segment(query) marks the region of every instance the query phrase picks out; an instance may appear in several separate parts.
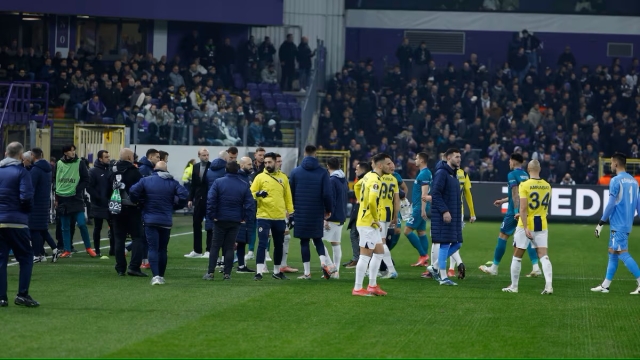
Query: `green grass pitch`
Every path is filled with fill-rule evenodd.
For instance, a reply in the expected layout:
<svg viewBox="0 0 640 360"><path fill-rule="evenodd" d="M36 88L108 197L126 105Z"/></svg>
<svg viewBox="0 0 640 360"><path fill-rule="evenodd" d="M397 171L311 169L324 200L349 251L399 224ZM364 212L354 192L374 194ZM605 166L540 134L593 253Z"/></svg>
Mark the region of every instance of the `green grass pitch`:
<svg viewBox="0 0 640 360"><path fill-rule="evenodd" d="M492 259L499 223L468 223L464 230L465 241L460 253L469 271L458 287L441 287L433 280L419 278L424 269L409 267L418 255L403 235L393 254L399 274L399 279L378 281L389 296L365 298L351 296L355 269L342 269L340 280L323 280L318 269L318 259L312 247L312 281L297 280L294 273L286 283L266 277L262 282L254 282L251 275L233 273L231 282L223 282L220 273L212 283L202 280L207 260L183 258L192 248L192 234L174 236L169 245L169 262L164 286L150 286L150 278L118 277L113 268L114 260L91 259L84 252L53 263L34 264L31 295L42 304L39 308L20 308L14 305L0 309L0 335L3 357L233 357L323 357L353 358L358 357L574 357L640 357L640 297L628 295L637 285L622 263L608 295L588 291L602 281L607 265L607 238L595 239L591 225L550 224L550 258L553 265L555 294L542 297L544 278L524 278L532 267L525 254L518 294L502 293L501 288L510 284L511 249L507 249L497 278L480 273L478 266ZM175 216L174 234L191 232L191 217ZM302 269L298 242L292 238L289 264ZM16 293L18 266L9 266L9 300ZM342 245L345 262L352 255L346 228ZM631 254L640 260L640 247L635 246L637 231L631 237Z"/></svg>

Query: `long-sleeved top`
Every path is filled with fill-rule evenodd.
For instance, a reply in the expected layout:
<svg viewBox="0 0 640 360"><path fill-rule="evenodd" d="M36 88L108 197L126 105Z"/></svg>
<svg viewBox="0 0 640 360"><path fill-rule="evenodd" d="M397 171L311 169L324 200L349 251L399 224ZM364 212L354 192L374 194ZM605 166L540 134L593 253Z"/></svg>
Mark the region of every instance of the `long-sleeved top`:
<svg viewBox="0 0 640 360"><path fill-rule="evenodd" d="M214 181L208 192L207 201L207 219L211 220L237 222L251 222L255 216L255 201L252 196L249 184L246 179L236 174L228 174Z"/></svg>

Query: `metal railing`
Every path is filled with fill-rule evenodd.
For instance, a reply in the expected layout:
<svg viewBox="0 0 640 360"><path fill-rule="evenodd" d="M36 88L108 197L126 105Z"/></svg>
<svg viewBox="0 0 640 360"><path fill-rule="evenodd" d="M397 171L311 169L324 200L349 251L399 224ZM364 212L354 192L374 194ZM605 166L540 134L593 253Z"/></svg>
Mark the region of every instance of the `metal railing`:
<svg viewBox="0 0 640 360"><path fill-rule="evenodd" d="M314 63L314 68L311 73L310 84L305 101L302 107L301 126L301 138L298 142L300 143L298 147L300 154L304 154L304 147L309 143L316 144L317 124L317 114L319 107L319 91L324 90L326 77L326 50L323 40L318 39L317 44L316 57Z"/></svg>
<svg viewBox="0 0 640 360"><path fill-rule="evenodd" d="M0 105L3 111L0 115L0 148L4 148L5 134L5 130L10 126L18 126L23 129L25 133L29 130L31 121L35 121L43 129L47 124L51 125L50 135L52 136L53 132L53 124L48 120L49 102L49 84L45 82L5 82L0 84Z"/></svg>

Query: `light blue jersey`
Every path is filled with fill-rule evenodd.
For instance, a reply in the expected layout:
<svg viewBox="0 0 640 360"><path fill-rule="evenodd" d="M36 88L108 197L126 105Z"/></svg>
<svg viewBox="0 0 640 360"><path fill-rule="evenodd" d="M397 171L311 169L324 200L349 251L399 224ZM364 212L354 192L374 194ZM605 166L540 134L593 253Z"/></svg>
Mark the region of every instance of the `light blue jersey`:
<svg viewBox="0 0 640 360"><path fill-rule="evenodd" d="M420 217L422 200L421 201L422 193L422 185L431 185L432 179L432 172L427 168L423 168L419 173L416 178L414 182L412 193L412 202L413 210L414 214L418 214ZM427 210L429 206L427 203Z"/></svg>
<svg viewBox="0 0 640 360"><path fill-rule="evenodd" d="M609 202L605 210L601 219L603 221L609 221L611 231L620 232L628 234L631 231L636 210L638 206L638 183L636 179L626 172L621 172L611 179L609 187Z"/></svg>
<svg viewBox="0 0 640 360"><path fill-rule="evenodd" d="M520 209L515 209L514 202L512 196L512 188L529 179L528 173L522 169L518 168L520 169L515 169L511 171L508 175L508 209L505 217L511 216L512 218Z"/></svg>

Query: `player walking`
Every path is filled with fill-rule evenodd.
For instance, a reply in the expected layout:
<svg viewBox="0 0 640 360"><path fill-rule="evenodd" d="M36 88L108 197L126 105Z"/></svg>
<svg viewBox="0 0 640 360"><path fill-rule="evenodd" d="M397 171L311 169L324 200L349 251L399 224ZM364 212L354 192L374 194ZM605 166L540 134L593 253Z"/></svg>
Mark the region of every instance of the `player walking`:
<svg viewBox="0 0 640 360"><path fill-rule="evenodd" d="M471 182L467 173L462 169L457 169L456 175L460 183L461 203L463 198L466 202L470 211L470 223L475 223L476 218L471 190ZM452 277L456 275L454 270L457 264L458 270L458 278L464 279L466 275L466 269L459 253L459 250L450 257L450 265L447 276ZM462 226L464 229L464 204L461 209L462 219Z"/></svg>
<svg viewBox="0 0 640 360"><path fill-rule="evenodd" d="M495 250L493 263L489 266L485 265L480 266L480 270L490 275L497 275L500 262L506 251L507 241L516 229L517 222L515 215L520 207L519 194L519 185L523 182L529 179L529 175L522 168L524 160L521 154L515 153L510 156L509 164L512 171L508 175L508 197L496 200L493 204L497 207L501 207L503 203L508 203L508 209L501 225L500 232ZM533 271L526 277L535 277L540 275L540 269L538 263L538 257L535 250L531 247L527 249L533 265Z"/></svg>
<svg viewBox="0 0 640 360"><path fill-rule="evenodd" d="M415 162L420 170L414 182L412 193L412 216L406 220L404 234L412 245L419 252L419 260L411 266L426 266L429 259L428 252L428 239L426 234L427 216L429 212L429 204L431 200L429 195L431 182L433 177L431 171L427 168L428 156L425 152L421 152L416 155Z"/></svg>
<svg viewBox="0 0 640 360"><path fill-rule="evenodd" d="M514 254L511 265L511 285L501 290L505 292L517 293L523 254L529 248L535 249L542 265L543 272L546 283L542 294L552 294L552 266L547 254L548 240L547 212L551 197L551 186L544 180L540 179L540 163L536 160L532 160L528 165L529 174L531 178L521 183L519 187L519 217L514 236ZM636 183L636 194L637 192L637 181Z"/></svg>
<svg viewBox="0 0 640 360"><path fill-rule="evenodd" d="M628 252L628 238L632 228L635 211L640 209L640 202L638 198L638 183L631 175L626 172L626 155L616 152L611 159L611 172L617 175L612 178L609 187L609 201L595 232L596 237L600 236L604 223L608 220L610 224L609 253L609 260L605 278L602 284L591 289L594 292L608 293L610 285L617 270L618 260L622 261L638 282L638 287L629 294L640 295L640 270L637 263Z"/></svg>

